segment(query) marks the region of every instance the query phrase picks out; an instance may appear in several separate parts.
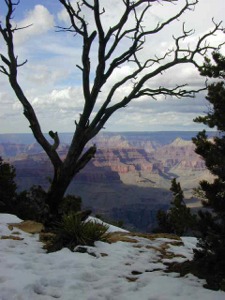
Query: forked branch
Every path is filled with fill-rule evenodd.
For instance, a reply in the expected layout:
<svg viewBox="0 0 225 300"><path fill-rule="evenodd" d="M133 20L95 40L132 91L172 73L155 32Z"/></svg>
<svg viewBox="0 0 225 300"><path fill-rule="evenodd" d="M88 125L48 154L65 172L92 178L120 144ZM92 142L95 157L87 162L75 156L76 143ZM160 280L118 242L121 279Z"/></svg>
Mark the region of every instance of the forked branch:
<svg viewBox="0 0 225 300"><path fill-rule="evenodd" d="M13 13L15 11L15 7L20 3L20 1L14 2L11 0L5 0L8 9L7 14L5 20L5 28L0 22L0 33L5 41L7 49L7 57L1 53L0 55L3 65L0 65L0 72L7 76L12 87L18 99L21 103L23 107L25 117L29 120L30 127L35 137L38 142L43 148L49 157L54 167L57 168L62 164L61 160L56 151L59 144L58 136L54 138L54 144L52 145L49 143L42 132L38 119L34 110L31 104L25 95L23 91L18 82L17 76L18 68L24 65L28 61L21 62L23 63L18 63L18 58L15 54L14 49L14 33L18 30L25 29L31 25L20 28L15 27L14 29L12 25Z"/></svg>

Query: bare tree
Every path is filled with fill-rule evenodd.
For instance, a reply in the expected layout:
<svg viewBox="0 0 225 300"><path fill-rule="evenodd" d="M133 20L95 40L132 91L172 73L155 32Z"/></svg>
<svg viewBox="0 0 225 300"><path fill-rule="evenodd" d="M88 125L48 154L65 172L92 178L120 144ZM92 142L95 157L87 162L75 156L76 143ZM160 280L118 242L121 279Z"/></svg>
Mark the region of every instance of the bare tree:
<svg viewBox="0 0 225 300"><path fill-rule="evenodd" d="M187 11L193 9L199 0L187 1L178 12L166 20L150 28L144 26L144 19L149 16L149 12L156 2L169 5L176 4L177 0L121 0L123 7L119 20L106 29L102 21L105 11L100 0L91 1L83 0L73 2L68 0L58 0L66 10L70 21L70 27L58 27L59 31L71 32L82 39L83 46L81 50L81 63L77 66L82 74L83 100L84 104L79 120L75 122L75 128L72 140L66 158L62 161L57 151L60 142L57 132L50 131L49 134L53 141L51 145L43 133L38 119L32 106L17 79L18 68L24 65L26 61L20 63L14 49L14 34L17 30L26 29L12 26L13 13L20 1L6 0L7 12L4 22L0 22L0 32L5 42L7 49L7 55L1 54L2 65L0 67L0 71L8 77L11 86L23 107L24 115L28 120L34 136L47 154L54 168L54 176L48 192L47 202L49 206L51 214L57 215L58 206L72 179L93 157L96 151L95 144L87 149L85 147L90 140L99 133L109 118L118 110L125 107L134 99L146 96L153 98L159 95L168 95L178 97L193 97L197 91L187 89L186 85L181 85L170 88L162 86L155 88L150 88L151 80L163 72L177 65L191 63L197 68L199 67L196 59L197 55L204 56L209 49L216 49L207 43L207 38L223 29L220 23L213 22L214 26L212 30L200 37L192 47L184 46L186 40L193 34L192 30L186 30L184 24L182 32L179 37L173 37L174 48L165 52L162 56L150 57L142 61L139 54L145 45L148 38L152 38L176 20ZM128 63L132 65L131 72L111 86L103 102L98 109L97 114L92 114L98 103L99 95L107 81L118 68ZM98 53L96 66L93 79L91 73L92 68L91 55L93 48L96 44ZM132 88L127 94L118 96L118 89L133 82ZM88 11L87 15L93 19L93 24L89 25L84 12ZM121 45L129 40L129 47L121 51ZM134 20L133 24L130 19Z"/></svg>

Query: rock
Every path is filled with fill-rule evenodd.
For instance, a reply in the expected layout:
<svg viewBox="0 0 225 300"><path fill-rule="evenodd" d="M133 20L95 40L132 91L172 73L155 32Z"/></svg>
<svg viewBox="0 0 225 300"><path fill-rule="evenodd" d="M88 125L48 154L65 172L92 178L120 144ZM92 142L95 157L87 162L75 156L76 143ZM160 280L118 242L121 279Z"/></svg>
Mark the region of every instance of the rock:
<svg viewBox="0 0 225 300"><path fill-rule="evenodd" d="M144 272L137 271L135 270L130 273L133 275L140 275Z"/></svg>
<svg viewBox="0 0 225 300"><path fill-rule="evenodd" d="M138 279L138 277L126 277L127 281L130 282L136 282Z"/></svg>

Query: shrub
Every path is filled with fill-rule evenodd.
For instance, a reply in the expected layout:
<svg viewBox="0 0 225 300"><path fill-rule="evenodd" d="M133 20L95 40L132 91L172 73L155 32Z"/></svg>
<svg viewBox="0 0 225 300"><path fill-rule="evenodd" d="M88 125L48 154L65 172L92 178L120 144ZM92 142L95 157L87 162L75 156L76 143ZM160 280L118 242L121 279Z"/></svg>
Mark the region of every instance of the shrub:
<svg viewBox="0 0 225 300"><path fill-rule="evenodd" d="M106 233L108 229L108 226L96 222L90 221L85 221L87 222L82 221L80 215L75 213L70 213L72 214L62 216L62 221L56 224L55 231L56 236L51 244L48 249L49 252L60 250L61 248L66 247L73 251L77 245L82 245L93 246L95 241L102 241L106 240Z"/></svg>
<svg viewBox="0 0 225 300"><path fill-rule="evenodd" d="M81 206L82 202L81 197L72 195L66 195L63 199L60 206L59 207L59 214L64 215L68 215L72 213L75 213L81 210Z"/></svg>
<svg viewBox="0 0 225 300"><path fill-rule="evenodd" d="M45 220L48 212L48 208L46 204L46 192L39 186L34 186L28 191L24 191L18 194L16 192L17 186L15 182L16 172L15 168L8 163L4 162L0 156L0 212L5 213L9 213L14 214L23 219L29 219L37 221L41 221Z"/></svg>
<svg viewBox="0 0 225 300"><path fill-rule="evenodd" d="M208 91L206 99L209 105L209 110L206 115L197 117L194 121L208 126L217 130L219 134L212 139L209 139L205 131L199 132L193 140L196 147L195 152L202 156L208 170L214 175L214 179L211 183L204 180L200 181L199 188L203 197L203 205L205 209L199 212L199 229L201 236L198 244L198 248L194 251L194 260L199 272L207 280L207 287L214 289L221 289L225 290L225 205L225 117L225 56L217 52L212 53L213 61L206 57L203 67L200 69L201 75L217 79L207 87Z"/></svg>
<svg viewBox="0 0 225 300"><path fill-rule="evenodd" d="M14 205L16 194L17 185L16 184L14 180L16 175L16 173L15 168L8 163L4 162L2 158L0 156L0 212L5 213L15 213L14 209Z"/></svg>
<svg viewBox="0 0 225 300"><path fill-rule="evenodd" d="M173 231L172 224L171 224L168 212L166 212L160 209L159 211L158 209L157 215L158 227L152 231L157 233L159 232L164 233L172 233Z"/></svg>
<svg viewBox="0 0 225 300"><path fill-rule="evenodd" d="M47 219L48 213L48 207L46 203L46 193L42 188L41 186L32 186L28 191L26 190L18 194L16 203L15 204L15 211L17 216L23 219L28 220L33 220L41 222L43 222Z"/></svg>
<svg viewBox="0 0 225 300"><path fill-rule="evenodd" d="M194 229L196 221L196 217L191 214L190 208L187 207L184 201L184 196L179 182L176 182L175 177L171 182L171 187L170 189L173 194L173 199L171 202L171 206L168 212L166 212L159 210L157 214L158 224L157 232L172 233L176 234L180 236L189 233Z"/></svg>

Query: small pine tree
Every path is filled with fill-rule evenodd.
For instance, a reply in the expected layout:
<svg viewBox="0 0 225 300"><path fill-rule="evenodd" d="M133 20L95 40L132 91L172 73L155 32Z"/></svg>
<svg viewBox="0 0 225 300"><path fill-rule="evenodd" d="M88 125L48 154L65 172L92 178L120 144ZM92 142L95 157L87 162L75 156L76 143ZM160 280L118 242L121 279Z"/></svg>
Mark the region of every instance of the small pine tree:
<svg viewBox="0 0 225 300"><path fill-rule="evenodd" d="M46 196L46 192L43 190L41 186L32 186L29 190L25 190L18 194L16 199L15 208L15 214L22 219L27 220L34 220L40 222L45 222L46 219L48 214L48 208L45 201Z"/></svg>
<svg viewBox="0 0 225 300"><path fill-rule="evenodd" d="M8 163L4 162L2 158L0 156L0 212L3 213L13 213L14 211L14 201L16 196L16 192L17 186L14 180L15 180L16 173L15 168Z"/></svg>
<svg viewBox="0 0 225 300"><path fill-rule="evenodd" d="M154 231L154 232L169 233L173 233L173 230L171 225L169 216L168 212L165 211L161 209L157 211L157 218L158 226Z"/></svg>
<svg viewBox="0 0 225 300"><path fill-rule="evenodd" d="M169 214L170 212L170 220L174 233L181 235L187 234L190 229L192 226L193 221L193 217L190 211L190 208L187 207L185 202L184 201L184 196L179 182L176 182L176 179L174 178L171 183L171 187L170 190L172 191L173 195L173 201L170 203L172 204Z"/></svg>
<svg viewBox="0 0 225 300"><path fill-rule="evenodd" d="M191 213L189 208L187 207L185 202L184 201L184 196L179 182L177 182L175 178L171 181L171 186L170 190L172 191L173 195L173 199L171 202L171 206L168 212L165 212L160 210L157 215L159 228L158 231L161 230L160 231L168 233L173 233L181 236L182 235L187 234L189 230L193 227L194 223L194 217Z"/></svg>
<svg viewBox="0 0 225 300"><path fill-rule="evenodd" d="M203 206L208 209L199 213L200 220L199 223L199 229L202 235L199 244L200 249L195 250L194 261L200 273L207 281L209 287L215 289L221 289L225 290L225 116L225 65L225 57L216 52L213 55L214 64L208 59L205 60L205 64L201 69L201 74L205 76L222 79L221 81L209 85L207 99L210 104L210 109L206 116L201 116L195 119L195 122L202 123L212 128L216 128L220 134L212 140L209 140L205 131L200 132L193 140L196 146L196 153L202 156L209 171L215 176L215 180L211 183L204 180L200 182L200 188L201 192L204 196Z"/></svg>

